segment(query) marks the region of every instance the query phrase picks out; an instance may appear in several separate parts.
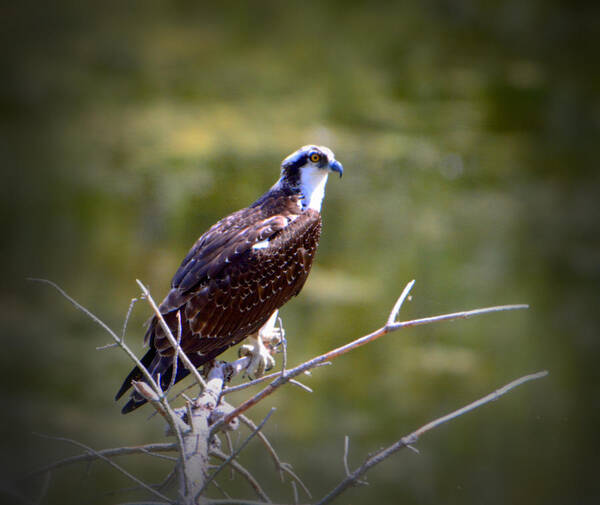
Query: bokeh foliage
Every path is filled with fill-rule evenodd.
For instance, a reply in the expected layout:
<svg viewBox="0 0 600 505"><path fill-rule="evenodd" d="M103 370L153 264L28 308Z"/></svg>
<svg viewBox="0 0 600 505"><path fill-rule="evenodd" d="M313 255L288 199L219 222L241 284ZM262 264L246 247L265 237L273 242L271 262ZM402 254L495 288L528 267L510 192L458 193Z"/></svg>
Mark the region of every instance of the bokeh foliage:
<svg viewBox="0 0 600 505"><path fill-rule="evenodd" d="M170 277L195 238L218 218L251 202L275 181L282 157L309 141L330 146L346 168L343 180L330 180L324 208L324 232L314 271L302 295L283 310L293 364L380 326L406 281L417 278L413 301L402 311L405 318L502 303L527 302L531 310L410 330L361 349L305 380L316 390L312 396L292 388L272 398L278 410L266 431L318 497L342 477L343 434L351 435L351 462L439 415L525 373L548 367L551 376L428 436L419 445L422 455L400 454L370 474L370 487L350 491L344 503L592 503L600 498L595 458L598 447L598 319L600 262L597 146L600 126L599 79L595 42L600 18L598 8L582 2L535 1L471 2L434 2L160 2L16 2L2 7L0 113L3 182L0 186L3 280L0 309L4 331L2 361L4 409L2 467L7 475L69 453L72 449L30 437L32 431L68 436L98 448L154 441L163 437L158 422L146 422L144 413L121 417L111 398L130 364L120 352L93 350L108 341L101 331L45 287L26 283L26 276L49 277L118 329L140 277L159 299L165 294ZM117 503L135 495L110 496L106 492L130 484L101 464L56 475L49 498L57 503ZM243 458L277 499L291 501L290 490L280 485L257 444ZM129 327L129 340L141 352L141 325L150 312L140 303ZM136 474L158 482L166 468L139 457Z"/></svg>

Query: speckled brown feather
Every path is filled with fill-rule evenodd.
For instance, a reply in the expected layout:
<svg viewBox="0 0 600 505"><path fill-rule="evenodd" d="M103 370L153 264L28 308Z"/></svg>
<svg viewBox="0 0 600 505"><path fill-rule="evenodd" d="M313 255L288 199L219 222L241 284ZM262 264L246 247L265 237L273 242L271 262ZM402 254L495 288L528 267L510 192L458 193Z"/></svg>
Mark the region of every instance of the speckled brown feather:
<svg viewBox="0 0 600 505"><path fill-rule="evenodd" d="M172 288L159 307L167 324L175 336L181 331L181 347L198 367L260 329L274 311L300 292L308 276L320 237L321 227L320 213L312 209L302 210L299 201L300 195L284 190L276 190L268 193L249 208L243 209L219 221L197 240L173 277ZM144 339L151 349L146 356L147 366L153 376L161 374L163 383L171 376L173 350L155 316L151 321ZM134 370L126 380L117 397L125 392L136 375ZM130 401L124 408L125 413L142 404L139 399ZM253 249L252 245L269 239L269 247ZM176 381L188 374L178 370ZM177 311L181 317L181 329L178 328Z"/></svg>
<svg viewBox="0 0 600 505"><path fill-rule="evenodd" d="M319 240L321 228L320 214L312 210L300 212L295 197L286 197L277 202L289 204L282 209L277 209L281 214L265 218L260 215L265 209L258 210L250 215L244 210L247 224L253 224L239 232L237 228L230 234L219 225L227 224L227 218L213 227L196 244L195 249L202 251L202 244L210 244L211 237L217 237L223 248L221 253L204 261L205 255L199 253L186 259L173 279L173 288L159 309L170 318L169 324L174 334L178 333L175 312L180 310L182 323L182 349L187 353L207 353L216 348L234 345L250 334L255 333L267 320L273 311L280 307L300 291L308 275ZM172 356L173 350L160 327L153 321L146 337L151 342L161 356ZM269 247L262 249L252 249L252 245L269 238Z"/></svg>

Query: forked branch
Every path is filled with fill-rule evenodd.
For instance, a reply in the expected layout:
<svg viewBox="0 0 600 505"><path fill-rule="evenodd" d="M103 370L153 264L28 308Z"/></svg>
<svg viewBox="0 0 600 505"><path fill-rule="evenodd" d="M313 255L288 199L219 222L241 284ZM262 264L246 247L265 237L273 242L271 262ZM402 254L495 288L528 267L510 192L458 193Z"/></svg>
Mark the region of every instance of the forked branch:
<svg viewBox="0 0 600 505"><path fill-rule="evenodd" d="M433 323L434 322L464 319L483 314L511 310L525 309L529 306L524 304L495 306L434 316L401 322L395 322L397 315L415 282L414 280L408 283L392 309L385 325L371 333L305 362L297 367L283 371L279 376L262 390L244 402L222 420L226 423L258 403L271 394L277 389L295 377L309 370L332 360L359 347L367 344L390 333L397 331L403 328Z"/></svg>

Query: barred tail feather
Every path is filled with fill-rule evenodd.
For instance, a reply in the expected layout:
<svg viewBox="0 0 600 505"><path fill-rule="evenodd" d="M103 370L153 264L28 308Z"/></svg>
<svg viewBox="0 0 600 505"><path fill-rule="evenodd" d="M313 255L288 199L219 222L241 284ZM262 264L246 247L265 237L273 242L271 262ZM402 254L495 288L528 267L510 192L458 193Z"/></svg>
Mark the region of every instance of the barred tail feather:
<svg viewBox="0 0 600 505"><path fill-rule="evenodd" d="M115 401L119 400L127 390L131 389L131 384L133 380L140 380L143 376L142 372L136 365L131 371L124 381L120 388L115 397ZM150 364L153 360L156 354L156 350L151 348L143 357L141 360L142 365L143 365L148 369Z"/></svg>

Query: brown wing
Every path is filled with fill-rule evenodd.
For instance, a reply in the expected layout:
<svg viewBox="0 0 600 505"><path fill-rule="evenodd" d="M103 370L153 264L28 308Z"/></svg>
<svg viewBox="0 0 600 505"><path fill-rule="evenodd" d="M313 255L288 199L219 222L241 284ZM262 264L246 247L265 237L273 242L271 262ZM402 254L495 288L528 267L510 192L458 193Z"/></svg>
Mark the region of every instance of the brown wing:
<svg viewBox="0 0 600 505"><path fill-rule="evenodd" d="M174 334L178 332L177 312L181 318L181 347L187 353L210 354L214 358L214 351L223 351L259 329L272 313L300 291L309 273L320 236L321 224L320 213L311 210L300 212L296 198L281 196L277 201L265 202L261 206L244 209L219 222L199 239L182 263L172 282L172 289L159 308ZM173 351L162 329L153 319L146 337L160 356L172 356ZM251 246L268 239L268 247L255 250Z"/></svg>

